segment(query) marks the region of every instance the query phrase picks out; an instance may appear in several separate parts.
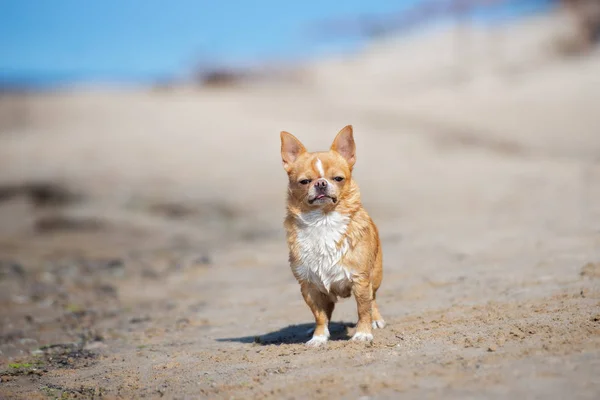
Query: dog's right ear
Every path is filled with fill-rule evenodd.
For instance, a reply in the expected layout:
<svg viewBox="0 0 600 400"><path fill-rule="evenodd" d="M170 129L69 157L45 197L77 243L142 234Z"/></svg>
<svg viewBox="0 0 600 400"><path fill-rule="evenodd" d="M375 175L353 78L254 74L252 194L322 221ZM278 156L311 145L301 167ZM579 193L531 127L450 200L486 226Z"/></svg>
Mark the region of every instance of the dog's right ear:
<svg viewBox="0 0 600 400"><path fill-rule="evenodd" d="M353 136L353 129L352 125L346 125L343 129L339 131L331 147L331 150L335 151L344 157L348 163L351 170L355 164L356 158L356 148Z"/></svg>
<svg viewBox="0 0 600 400"><path fill-rule="evenodd" d="M282 131L280 135L281 137L281 154L283 166L286 172L289 172L294 161L302 154L306 152L305 148L299 140L293 135L287 132Z"/></svg>

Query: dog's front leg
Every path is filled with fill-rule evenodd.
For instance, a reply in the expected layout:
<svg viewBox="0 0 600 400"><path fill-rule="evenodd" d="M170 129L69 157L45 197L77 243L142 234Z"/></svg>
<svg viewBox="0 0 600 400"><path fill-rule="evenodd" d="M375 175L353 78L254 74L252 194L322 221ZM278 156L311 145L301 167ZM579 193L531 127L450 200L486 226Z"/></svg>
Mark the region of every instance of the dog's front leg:
<svg viewBox="0 0 600 400"><path fill-rule="evenodd" d="M357 303L358 319L356 332L352 338L352 340L365 341L373 341L372 328L372 287L370 281L367 279L362 277L354 281L353 286L353 292Z"/></svg>
<svg viewBox="0 0 600 400"><path fill-rule="evenodd" d="M316 347L326 344L330 336L330 333L328 328L329 318L333 309L333 302L316 288L310 284L301 284L301 291L305 301L313 313L316 323L312 339L307 342L306 345Z"/></svg>

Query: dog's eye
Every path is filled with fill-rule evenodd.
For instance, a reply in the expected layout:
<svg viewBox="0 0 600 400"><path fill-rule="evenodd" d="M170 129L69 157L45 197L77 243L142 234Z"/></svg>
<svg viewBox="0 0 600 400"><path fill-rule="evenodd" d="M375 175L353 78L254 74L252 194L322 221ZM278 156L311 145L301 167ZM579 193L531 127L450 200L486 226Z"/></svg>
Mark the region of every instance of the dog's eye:
<svg viewBox="0 0 600 400"><path fill-rule="evenodd" d="M333 179L338 182L340 182L344 180L344 177L338 176L336 177L333 178Z"/></svg>
<svg viewBox="0 0 600 400"><path fill-rule="evenodd" d="M309 179L304 179L298 182L301 183L299 184L305 185L311 182L311 180Z"/></svg>

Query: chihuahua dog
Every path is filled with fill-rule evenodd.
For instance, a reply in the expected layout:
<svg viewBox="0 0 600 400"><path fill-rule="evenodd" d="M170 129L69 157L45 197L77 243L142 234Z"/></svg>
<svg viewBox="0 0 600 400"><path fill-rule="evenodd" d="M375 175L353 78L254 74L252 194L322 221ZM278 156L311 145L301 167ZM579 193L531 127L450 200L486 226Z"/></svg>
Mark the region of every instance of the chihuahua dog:
<svg viewBox="0 0 600 400"><path fill-rule="evenodd" d="M357 302L358 322L352 340L373 341L372 329L382 328L386 325L376 305L376 293L382 281L382 251L377 228L361 203L358 186L352 178L352 172L356 159L353 129L350 125L343 128L337 135L329 151L310 153L296 137L287 132L281 132L281 154L283 165L289 179L287 206L287 215L284 225L286 229L291 269L300 286L304 299L314 315L316 324L312 338L305 344L316 347L326 344L330 335L328 327L338 297L347 298L353 293Z"/></svg>

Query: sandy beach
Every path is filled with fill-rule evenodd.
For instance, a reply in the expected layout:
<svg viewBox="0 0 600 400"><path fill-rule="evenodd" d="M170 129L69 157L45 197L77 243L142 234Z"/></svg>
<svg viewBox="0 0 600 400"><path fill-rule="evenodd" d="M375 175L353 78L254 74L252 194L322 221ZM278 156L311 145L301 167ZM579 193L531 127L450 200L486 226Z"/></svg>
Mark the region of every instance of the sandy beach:
<svg viewBox="0 0 600 400"><path fill-rule="evenodd" d="M600 397L600 83L600 51L573 58L558 55L553 46L562 31L554 18L543 16L489 30L475 28L457 51L456 36L442 30L378 42L358 54L315 61L299 66L295 79L252 82L220 88L123 89L93 88L34 94L4 94L0 101L0 397L20 399L71 398L324 398L461 398L596 399ZM388 325L370 345L349 342L357 316L353 298L339 303L333 316L333 340L323 349L305 348L306 330L314 323L287 263L287 250L282 223L285 211L286 175L281 167L279 133L283 129L300 137L309 150L326 150L338 129L353 124L357 146L356 176L364 204L379 228L383 244L384 280L377 298Z"/></svg>

